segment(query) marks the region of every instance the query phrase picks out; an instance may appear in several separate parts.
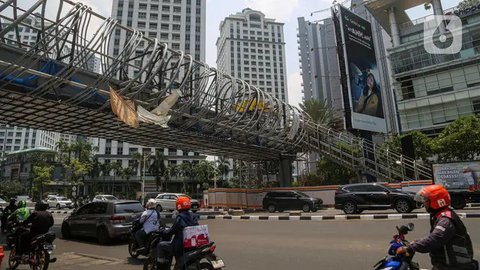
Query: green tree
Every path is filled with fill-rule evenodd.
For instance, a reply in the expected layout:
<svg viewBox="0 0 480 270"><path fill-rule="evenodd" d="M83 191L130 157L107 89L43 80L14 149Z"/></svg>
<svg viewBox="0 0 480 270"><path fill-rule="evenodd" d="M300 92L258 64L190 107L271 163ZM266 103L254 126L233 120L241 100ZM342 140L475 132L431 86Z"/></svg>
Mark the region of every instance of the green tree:
<svg viewBox="0 0 480 270"><path fill-rule="evenodd" d="M89 172L90 168L90 164L88 163L84 163L80 162L77 158L75 158L71 160L70 164L67 165L67 167L71 172L71 176L70 180L72 181L74 185L78 185L81 179Z"/></svg>
<svg viewBox="0 0 480 270"><path fill-rule="evenodd" d="M314 99L310 99L304 101L300 106L304 113L311 117L314 122L320 125L337 129L342 129L342 119L340 115L332 106L325 102L320 100Z"/></svg>
<svg viewBox="0 0 480 270"><path fill-rule="evenodd" d="M186 188L186 183L185 179L187 178L189 179L191 183L193 183L195 174L194 169L194 164L191 162L187 161L183 161L179 166L179 173L182 177L182 179L183 185L185 190Z"/></svg>
<svg viewBox="0 0 480 270"><path fill-rule="evenodd" d="M320 182L319 184L326 185L332 185L345 184L349 183L351 179L357 176L354 170L344 167L340 166L336 163L327 158L324 157L317 161L317 174L319 178Z"/></svg>
<svg viewBox="0 0 480 270"><path fill-rule="evenodd" d="M423 133L419 131L413 131L402 135L389 138L382 146L383 150L388 148L391 151L398 153L402 153L401 142L402 138L408 136L412 136L412 137L416 159L425 161L434 154L434 140Z"/></svg>
<svg viewBox="0 0 480 270"><path fill-rule="evenodd" d="M133 168L129 167L125 168L123 168L120 173L122 177L126 179L126 185L127 193L126 191L127 197L128 200L130 197L130 183L129 181L131 176L134 175L135 171Z"/></svg>
<svg viewBox="0 0 480 270"><path fill-rule="evenodd" d="M114 162L110 164L110 167L113 172L113 179L111 187L111 194L114 195L115 195L115 179L117 175L119 175L122 169L121 163L117 162Z"/></svg>
<svg viewBox="0 0 480 270"><path fill-rule="evenodd" d="M228 160L223 156L220 156L216 161L217 168L221 175L221 179L224 180L228 177L228 173L230 168L230 164Z"/></svg>
<svg viewBox="0 0 480 270"><path fill-rule="evenodd" d="M198 179L203 184L207 183L207 185L209 181L213 180L215 173L218 173L216 167L214 166L214 162L205 160L202 160L202 161L194 166L194 172Z"/></svg>
<svg viewBox="0 0 480 270"><path fill-rule="evenodd" d="M54 167L52 166L44 165L42 166L34 166L33 170L35 176L33 180L33 192L39 196L37 198L39 202L42 198L44 189L44 185L48 185L51 182L52 178L52 174Z"/></svg>
<svg viewBox="0 0 480 270"><path fill-rule="evenodd" d="M162 187L162 190L166 189L166 187L164 187L164 183L162 183L162 177L165 173L166 169L165 163L164 162L165 158L162 152L157 150L152 158L152 162L150 166L149 167L149 171L155 178L155 180L157 191L159 191L159 187ZM143 159L141 156L139 158Z"/></svg>
<svg viewBox="0 0 480 270"><path fill-rule="evenodd" d="M465 8L480 4L480 0L464 0L460 2L457 7L459 8L457 9L465 9Z"/></svg>
<svg viewBox="0 0 480 270"><path fill-rule="evenodd" d="M24 194L25 191L24 188L19 181L1 181L0 184L0 197L3 198L8 201L9 198L12 198L20 194Z"/></svg>
<svg viewBox="0 0 480 270"><path fill-rule="evenodd" d="M101 171L104 178L104 184L102 188L103 193L105 188L106 182L106 177L110 174L111 168L109 163L100 163L100 171Z"/></svg>
<svg viewBox="0 0 480 270"><path fill-rule="evenodd" d="M476 156L480 155L480 116L471 115L459 118L444 129L434 141L434 150L437 155L438 153L439 160L444 161L462 161L473 160Z"/></svg>
<svg viewBox="0 0 480 270"><path fill-rule="evenodd" d="M97 191L98 185L98 179L100 175L101 171L101 163L99 162L97 157L93 157L91 162L91 166L89 171L88 174L92 183L93 193L94 195Z"/></svg>

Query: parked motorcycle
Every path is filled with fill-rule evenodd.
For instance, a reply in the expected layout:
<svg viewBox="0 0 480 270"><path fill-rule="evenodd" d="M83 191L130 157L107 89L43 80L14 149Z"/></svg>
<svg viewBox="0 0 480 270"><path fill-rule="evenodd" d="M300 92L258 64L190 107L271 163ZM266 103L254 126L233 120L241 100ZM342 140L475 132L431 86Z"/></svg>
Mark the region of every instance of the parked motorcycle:
<svg viewBox="0 0 480 270"><path fill-rule="evenodd" d="M409 231L414 231L414 223L408 223L407 225L397 226L396 227L398 234L394 235L389 247L388 252L389 256L386 256L373 266L375 270L427 270L425 269L420 269L419 264L413 261L412 261L414 254L408 254L410 253L402 254L396 254L396 250L400 247L407 246L409 242L405 238Z"/></svg>
<svg viewBox="0 0 480 270"><path fill-rule="evenodd" d="M10 269L15 269L21 264L25 264L29 265L32 270L47 270L50 263L56 262L56 258L51 258L53 251L56 247L52 244L56 237L54 232L50 232L34 237L31 242L29 248L28 257L23 258L16 256L16 248L15 243L10 251L8 263Z"/></svg>

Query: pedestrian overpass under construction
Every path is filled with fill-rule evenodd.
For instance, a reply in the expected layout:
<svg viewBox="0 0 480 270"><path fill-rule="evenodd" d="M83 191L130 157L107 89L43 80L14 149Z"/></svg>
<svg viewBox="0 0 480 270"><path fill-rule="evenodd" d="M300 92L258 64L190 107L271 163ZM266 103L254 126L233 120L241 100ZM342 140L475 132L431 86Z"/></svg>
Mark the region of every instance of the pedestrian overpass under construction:
<svg viewBox="0 0 480 270"><path fill-rule="evenodd" d="M203 63L193 60L191 56L170 48L159 40L145 37L141 31L122 26L116 20L98 15L87 6L67 0L59 0L55 16L47 18L47 0L39 0L32 6L22 6L20 1L0 1L0 123L109 139L154 147L167 147L193 150L212 155L221 155L247 161L280 161L284 165L279 177L290 178L289 168L297 152L316 151L341 165L363 171L388 181L394 177L406 180L421 179L431 179L431 170L418 164L414 161L345 132L341 133L315 123L298 109L239 79L223 74ZM180 93L180 97L167 113L171 116L167 125L141 122L136 129L118 120L111 107L109 87L117 90L118 94L139 107L151 112L173 93ZM112 56L110 47L114 44L110 38L117 30L128 37L125 46ZM21 42L18 32L20 28L27 28L36 33L36 40L27 44ZM93 57L100 58L101 74L87 70L87 61ZM16 33L13 38L6 33ZM30 23L32 17L38 22ZM286 178L284 185L290 184Z"/></svg>

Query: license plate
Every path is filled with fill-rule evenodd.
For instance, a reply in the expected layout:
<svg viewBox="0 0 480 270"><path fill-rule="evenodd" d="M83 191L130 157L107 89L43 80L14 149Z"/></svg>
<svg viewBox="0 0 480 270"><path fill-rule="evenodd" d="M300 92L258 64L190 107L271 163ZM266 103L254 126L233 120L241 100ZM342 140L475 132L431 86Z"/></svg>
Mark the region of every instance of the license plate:
<svg viewBox="0 0 480 270"><path fill-rule="evenodd" d="M50 244L45 244L44 247L44 249L48 250L52 250L56 249L56 245Z"/></svg>
<svg viewBox="0 0 480 270"><path fill-rule="evenodd" d="M211 263L214 269L219 269L224 267L225 266L223 260L218 260L214 261L211 261Z"/></svg>

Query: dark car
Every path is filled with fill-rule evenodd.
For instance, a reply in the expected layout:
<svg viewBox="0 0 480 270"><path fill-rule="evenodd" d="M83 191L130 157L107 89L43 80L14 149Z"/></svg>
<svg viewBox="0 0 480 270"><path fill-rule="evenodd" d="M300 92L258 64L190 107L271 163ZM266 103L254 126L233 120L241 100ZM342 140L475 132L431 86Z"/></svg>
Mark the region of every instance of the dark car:
<svg viewBox="0 0 480 270"><path fill-rule="evenodd" d="M289 210L303 210L305 213L310 211L315 212L320 208L321 208L323 203L322 199L317 198L313 198L301 192L297 191L272 191L267 193L263 200L263 208L268 210L270 212Z"/></svg>
<svg viewBox="0 0 480 270"><path fill-rule="evenodd" d="M335 193L335 209L342 209L347 214L358 214L365 210L394 209L400 213L408 213L417 208L417 204L414 200L415 193L402 191L391 188L381 183L364 183L360 184L353 184L340 186Z"/></svg>
<svg viewBox="0 0 480 270"><path fill-rule="evenodd" d="M117 201L101 201L88 203L72 213L63 221L61 229L63 238L67 239L73 236L85 236L97 238L100 244L107 244L111 239L129 235L132 221L141 215L144 209L139 201L125 200L119 200Z"/></svg>

